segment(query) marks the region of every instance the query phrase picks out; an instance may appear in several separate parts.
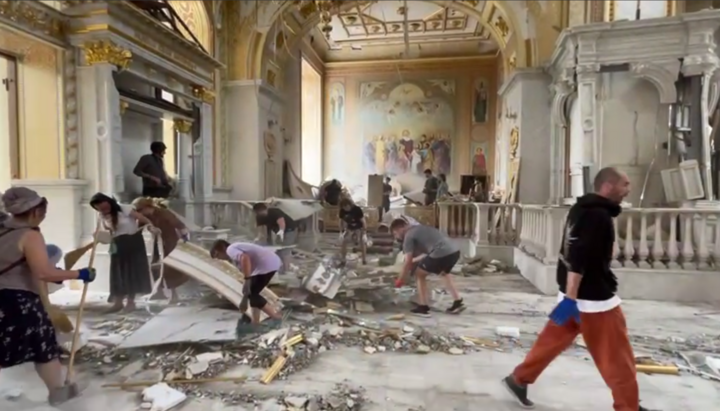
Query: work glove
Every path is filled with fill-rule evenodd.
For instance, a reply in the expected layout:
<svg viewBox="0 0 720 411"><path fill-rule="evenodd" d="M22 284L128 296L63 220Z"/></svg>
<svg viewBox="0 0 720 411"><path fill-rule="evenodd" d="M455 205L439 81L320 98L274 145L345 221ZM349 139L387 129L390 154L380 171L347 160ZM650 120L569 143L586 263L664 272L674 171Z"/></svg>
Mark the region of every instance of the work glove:
<svg viewBox="0 0 720 411"><path fill-rule="evenodd" d="M285 234L283 230L279 230L276 235L280 242L283 242L284 240L284 234Z"/></svg>
<svg viewBox="0 0 720 411"><path fill-rule="evenodd" d="M560 326L564 326L568 321L573 320L579 324L580 322L580 312L576 301L565 296L562 301L556 306L550 314L549 317L551 321Z"/></svg>
<svg viewBox="0 0 720 411"><path fill-rule="evenodd" d="M93 268L83 268L78 271L78 275L77 280L81 280L85 283L89 283L94 281L96 277L96 270Z"/></svg>

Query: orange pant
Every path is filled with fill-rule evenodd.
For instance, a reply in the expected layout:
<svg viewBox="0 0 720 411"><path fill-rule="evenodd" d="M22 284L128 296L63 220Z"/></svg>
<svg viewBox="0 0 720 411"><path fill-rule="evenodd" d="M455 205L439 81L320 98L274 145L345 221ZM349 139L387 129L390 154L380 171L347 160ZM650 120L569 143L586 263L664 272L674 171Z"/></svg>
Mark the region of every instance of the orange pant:
<svg viewBox="0 0 720 411"><path fill-rule="evenodd" d="M620 306L609 311L598 313L581 313L581 324L571 320L564 326L559 326L549 320L522 364L514 370L513 375L518 384L532 384L552 361L573 343L578 334L581 333L589 351L602 377L612 392L615 411L639 411L639 396L634 356L627 332L626 321Z"/></svg>

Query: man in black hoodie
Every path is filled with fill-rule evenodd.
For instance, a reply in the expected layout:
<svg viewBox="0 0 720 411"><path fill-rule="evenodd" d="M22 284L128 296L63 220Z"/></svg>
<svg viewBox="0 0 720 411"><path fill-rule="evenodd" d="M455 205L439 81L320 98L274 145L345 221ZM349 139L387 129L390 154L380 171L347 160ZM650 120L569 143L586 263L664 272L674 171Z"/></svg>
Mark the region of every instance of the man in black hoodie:
<svg viewBox="0 0 720 411"><path fill-rule="evenodd" d="M594 193L581 196L570 209L567 217L557 268L557 281L559 288L558 304L550 314L550 319L525 359L503 383L520 405L531 409L535 404L527 398L527 386L533 383L553 360L573 343L578 334L582 334L588 349L602 377L612 391L615 411L643 411L639 404L639 397L634 355L628 336L625 319L620 306L621 301L617 294L617 279L610 268L615 237L613 219L621 213L620 203L630 190L628 176L614 168L608 167L599 171L594 181Z"/></svg>

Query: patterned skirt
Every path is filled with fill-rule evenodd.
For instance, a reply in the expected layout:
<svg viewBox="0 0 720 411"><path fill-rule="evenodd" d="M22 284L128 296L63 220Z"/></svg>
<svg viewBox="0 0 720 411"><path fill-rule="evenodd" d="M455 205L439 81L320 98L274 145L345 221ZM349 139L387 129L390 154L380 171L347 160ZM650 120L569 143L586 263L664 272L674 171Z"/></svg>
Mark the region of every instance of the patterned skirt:
<svg viewBox="0 0 720 411"><path fill-rule="evenodd" d="M33 292L7 289L2 289L0 293L0 368L7 368L28 362L39 363L47 363L59 358L62 351L57 342L55 330L52 324L39 296Z"/></svg>

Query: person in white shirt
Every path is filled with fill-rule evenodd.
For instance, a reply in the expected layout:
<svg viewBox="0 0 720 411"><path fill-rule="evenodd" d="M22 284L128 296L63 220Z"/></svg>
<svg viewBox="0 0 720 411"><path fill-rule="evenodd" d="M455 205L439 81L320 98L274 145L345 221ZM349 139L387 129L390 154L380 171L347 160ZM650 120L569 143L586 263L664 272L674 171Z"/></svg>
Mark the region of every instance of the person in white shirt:
<svg viewBox="0 0 720 411"><path fill-rule="evenodd" d="M111 256L110 269L110 296L109 301L113 304L107 312L111 313L123 310L130 312L136 309L135 296L149 294L152 290L150 267L144 239L139 226L152 225L146 217L134 210L132 206L119 204L115 199L102 193L97 193L90 200L91 207L99 212L103 228L109 231L112 237L109 250ZM123 300L128 300L124 306Z"/></svg>
<svg viewBox="0 0 720 411"><path fill-rule="evenodd" d="M276 273L283 265L282 261L276 253L269 249L255 244L238 242L231 244L224 240L216 240L211 249L211 257L231 262L243 273L245 280L243 291L243 300L239 310L244 313L247 309L244 305L247 300L251 308L251 318L253 324L260 324L260 311L274 319L281 319L280 315L268 302L261 293L269 284Z"/></svg>

